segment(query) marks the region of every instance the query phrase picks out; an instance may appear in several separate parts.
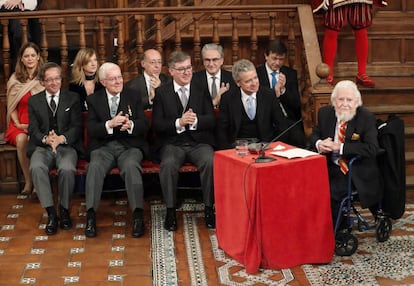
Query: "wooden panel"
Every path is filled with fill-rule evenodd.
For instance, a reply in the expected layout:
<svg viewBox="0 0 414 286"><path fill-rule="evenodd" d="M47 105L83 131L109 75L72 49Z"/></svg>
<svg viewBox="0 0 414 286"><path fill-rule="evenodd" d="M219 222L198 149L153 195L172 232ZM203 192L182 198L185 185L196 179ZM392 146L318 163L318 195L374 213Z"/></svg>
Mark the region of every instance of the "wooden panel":
<svg viewBox="0 0 414 286"><path fill-rule="evenodd" d="M16 151L14 147L9 145L0 145L0 166L1 164L0 173L0 191L3 192L7 191L8 192L12 191L16 192L19 188L19 182L18 173L17 160Z"/></svg>
<svg viewBox="0 0 414 286"><path fill-rule="evenodd" d="M0 133L5 132L6 130L6 122L7 104L7 100L6 95L2 93L0 96Z"/></svg>
<svg viewBox="0 0 414 286"><path fill-rule="evenodd" d="M402 39L396 39L392 41L384 41L384 39L376 38L372 39L371 37L370 44L370 49L369 53L372 60L369 62L376 63L374 62L383 63L390 62L399 63L401 59L401 53L403 52L401 49L401 45Z"/></svg>

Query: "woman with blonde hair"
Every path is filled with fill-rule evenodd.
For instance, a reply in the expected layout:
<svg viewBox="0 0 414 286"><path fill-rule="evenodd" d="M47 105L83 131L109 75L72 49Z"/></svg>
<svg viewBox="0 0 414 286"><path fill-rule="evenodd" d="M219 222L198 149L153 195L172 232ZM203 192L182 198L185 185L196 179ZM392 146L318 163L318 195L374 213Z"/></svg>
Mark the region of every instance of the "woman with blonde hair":
<svg viewBox="0 0 414 286"><path fill-rule="evenodd" d="M16 146L18 159L24 176L25 184L21 194L29 195L32 191L33 186L29 170L29 159L26 154L28 142L28 126L29 122L28 107L28 101L31 96L42 91L44 88L40 83L37 77L41 66L43 65L43 60L40 55L40 50L38 46L32 42L28 42L23 44L19 51L15 71L11 76L7 83L7 113L6 117L8 126L5 136L5 140L11 144Z"/></svg>
<svg viewBox="0 0 414 286"><path fill-rule="evenodd" d="M95 50L91 48L81 48L78 52L74 60L72 67L72 77L71 81L69 85L69 90L78 93L81 101L82 112L87 110L86 97L92 94L103 87L99 81L97 71L99 67Z"/></svg>

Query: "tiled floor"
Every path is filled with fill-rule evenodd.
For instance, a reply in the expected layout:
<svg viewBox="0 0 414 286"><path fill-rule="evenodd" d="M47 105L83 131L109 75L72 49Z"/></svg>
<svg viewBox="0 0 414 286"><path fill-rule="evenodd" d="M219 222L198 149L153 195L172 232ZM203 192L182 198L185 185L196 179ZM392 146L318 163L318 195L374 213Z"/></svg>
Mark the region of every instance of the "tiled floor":
<svg viewBox="0 0 414 286"><path fill-rule="evenodd" d="M131 214L126 203L125 195L121 193L103 199L98 212L98 237L90 239L84 237L85 210L83 196L79 195L74 196L71 212L74 226L70 231L59 230L57 234L53 236L45 235L44 229L47 218L39 203L20 196L9 194L0 196L0 285L19 285L23 284L40 285L145 285L152 285L152 277L150 251L150 238L148 222L146 234L140 238L131 238ZM148 210L146 220L148 221Z"/></svg>
<svg viewBox="0 0 414 286"><path fill-rule="evenodd" d="M123 286L134 285L146 286L152 285L153 281L151 254L151 237L149 221L150 212L149 201L160 198L159 194L152 195L147 200L145 212L146 226L146 234L140 238L131 238L131 213L128 207L125 192L105 194L98 211L98 236L94 238L85 238L84 233L85 214L84 197L78 194L74 196L72 203L71 214L74 226L70 231L59 230L55 236L45 236L44 229L47 218L39 203L15 194L0 194L0 286L21 285L80 285L84 286L111 285L119 285ZM208 285L218 285L217 268L221 263L214 260L209 239L209 232L205 229L202 218L199 220L200 238ZM174 255L177 263L178 285L192 286L182 229L182 221L180 221L179 229L176 233ZM291 269L297 279L289 285L309 285L300 266ZM414 203L413 192L409 192L407 202ZM192 194L198 194L192 190ZM261 283L253 285L264 285Z"/></svg>

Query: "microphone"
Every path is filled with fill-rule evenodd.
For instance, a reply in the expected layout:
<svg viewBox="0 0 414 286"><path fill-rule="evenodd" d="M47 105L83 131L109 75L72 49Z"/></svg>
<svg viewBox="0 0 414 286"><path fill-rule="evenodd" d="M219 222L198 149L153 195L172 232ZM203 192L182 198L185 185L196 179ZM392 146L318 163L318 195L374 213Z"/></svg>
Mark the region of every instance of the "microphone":
<svg viewBox="0 0 414 286"><path fill-rule="evenodd" d="M259 156L256 158L255 162L257 163L261 163L270 162L276 160L276 159L271 157L265 156L265 149L269 147L270 143L274 142L278 140L284 135L292 129L301 122L304 120L301 118L295 122L279 134L269 142L267 143L263 143L259 152Z"/></svg>

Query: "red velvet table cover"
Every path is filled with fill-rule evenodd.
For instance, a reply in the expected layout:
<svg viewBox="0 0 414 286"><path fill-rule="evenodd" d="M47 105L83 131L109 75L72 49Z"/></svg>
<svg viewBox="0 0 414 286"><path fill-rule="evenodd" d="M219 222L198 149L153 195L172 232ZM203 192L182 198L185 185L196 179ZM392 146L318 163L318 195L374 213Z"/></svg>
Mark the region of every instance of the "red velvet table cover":
<svg viewBox="0 0 414 286"><path fill-rule="evenodd" d="M282 269L304 264L329 263L332 259L335 245L330 206L329 182L325 157L321 155L311 156L306 158L286 159L268 154L271 150L266 151L267 155L278 159L269 163L255 163L256 155L239 156L232 150L215 151L214 164L214 176L216 215L216 231L219 247L229 255L244 265L248 273L256 273L260 267L274 269ZM294 147L278 142L271 145L282 145L288 148Z"/></svg>

